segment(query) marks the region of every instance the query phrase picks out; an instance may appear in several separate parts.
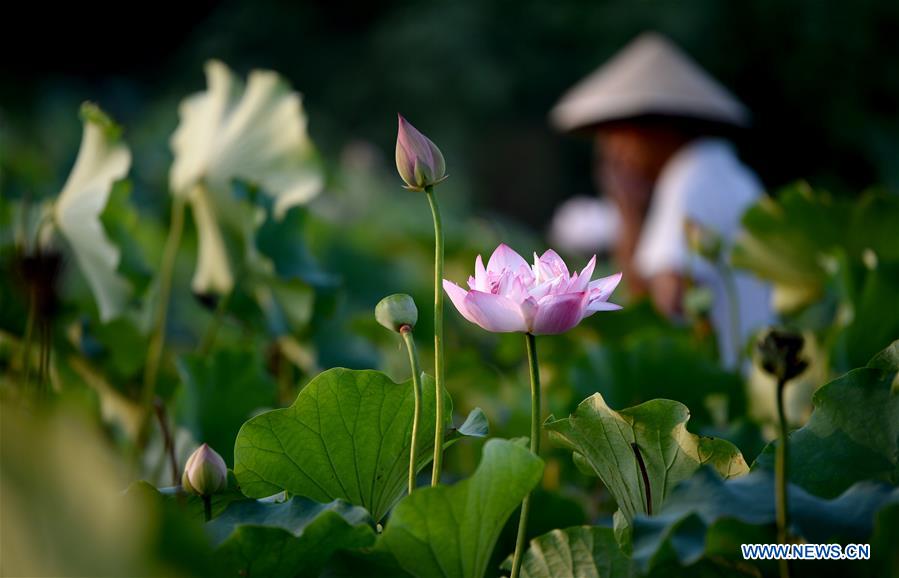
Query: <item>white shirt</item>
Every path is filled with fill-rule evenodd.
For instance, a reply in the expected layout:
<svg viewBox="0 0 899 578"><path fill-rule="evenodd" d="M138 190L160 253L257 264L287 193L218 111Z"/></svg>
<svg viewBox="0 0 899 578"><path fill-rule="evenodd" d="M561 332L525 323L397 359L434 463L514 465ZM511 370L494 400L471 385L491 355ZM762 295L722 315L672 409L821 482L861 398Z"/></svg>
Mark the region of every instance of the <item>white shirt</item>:
<svg viewBox="0 0 899 578"><path fill-rule="evenodd" d="M749 336L772 320L770 286L747 272L732 270L738 303L740 343L733 343L728 297L724 278L714 265L692 253L687 246L684 229L687 218L719 234L728 250L738 231L742 215L748 207L756 202L762 193L762 186L753 172L740 162L732 146L727 141L707 138L694 141L684 146L665 165L656 184L651 204L634 257L636 267L643 276L650 277L667 272L681 273L710 288L714 295L711 317L724 365L732 368L736 361L738 348L744 345Z"/></svg>

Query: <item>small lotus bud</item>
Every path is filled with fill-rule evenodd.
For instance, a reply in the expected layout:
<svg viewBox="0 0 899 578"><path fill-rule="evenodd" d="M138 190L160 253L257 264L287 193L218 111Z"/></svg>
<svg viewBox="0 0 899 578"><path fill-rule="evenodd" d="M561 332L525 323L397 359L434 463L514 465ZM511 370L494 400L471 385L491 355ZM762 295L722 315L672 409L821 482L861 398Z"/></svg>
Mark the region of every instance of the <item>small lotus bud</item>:
<svg viewBox="0 0 899 578"><path fill-rule="evenodd" d="M204 443L188 458L182 478L182 487L186 492L203 496L210 496L220 492L227 487L227 467L221 456L206 444Z"/></svg>
<svg viewBox="0 0 899 578"><path fill-rule="evenodd" d="M386 328L392 331L400 332L405 325L413 329L418 319L418 312L414 301L409 295L403 294L393 294L381 300L377 305L375 309L375 316L377 321Z"/></svg>
<svg viewBox="0 0 899 578"><path fill-rule="evenodd" d="M808 362L800 356L804 343L802 334L780 329L771 329L758 344L758 350L762 367L765 371L784 383L799 375L807 368Z"/></svg>
<svg viewBox="0 0 899 578"><path fill-rule="evenodd" d="M688 219L685 224L685 232L687 243L691 250L695 253L712 262L716 262L720 259L723 245L721 237L714 231L702 225L695 221Z"/></svg>
<svg viewBox="0 0 899 578"><path fill-rule="evenodd" d="M446 178L445 160L442 153L436 145L401 116L398 114L398 131L396 145L396 163L398 172L409 190L421 191L430 186L437 184Z"/></svg>

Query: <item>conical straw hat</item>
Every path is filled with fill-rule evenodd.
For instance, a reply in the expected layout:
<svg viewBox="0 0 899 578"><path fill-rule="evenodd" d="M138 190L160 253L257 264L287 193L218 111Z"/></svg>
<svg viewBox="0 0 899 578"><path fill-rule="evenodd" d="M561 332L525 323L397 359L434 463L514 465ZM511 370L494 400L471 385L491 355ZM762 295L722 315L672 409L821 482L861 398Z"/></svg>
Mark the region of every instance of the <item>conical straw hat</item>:
<svg viewBox="0 0 899 578"><path fill-rule="evenodd" d="M551 111L551 121L556 128L566 131L585 127L599 123L646 115L662 115L693 118L741 126L748 124L749 114L746 108L726 89L676 46L661 35L654 33L644 33L630 43L609 61L569 90Z"/></svg>

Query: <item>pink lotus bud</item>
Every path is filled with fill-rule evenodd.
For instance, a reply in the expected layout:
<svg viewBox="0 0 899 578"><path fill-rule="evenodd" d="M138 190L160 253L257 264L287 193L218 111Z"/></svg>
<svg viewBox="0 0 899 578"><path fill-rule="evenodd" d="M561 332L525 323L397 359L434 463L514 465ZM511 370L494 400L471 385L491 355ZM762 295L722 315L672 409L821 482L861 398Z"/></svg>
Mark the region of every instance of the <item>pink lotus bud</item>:
<svg viewBox="0 0 899 578"><path fill-rule="evenodd" d="M420 191L437 184L446 178L445 160L442 153L436 145L407 121L402 115L398 115L398 130L396 146L396 165L400 175L409 190Z"/></svg>
<svg viewBox="0 0 899 578"><path fill-rule="evenodd" d="M468 279L468 291L447 280L442 281L444 289L461 315L471 322L491 332L525 332L533 334L557 334L570 330L583 319L599 311L610 311L620 309L618 305L607 302L621 279L621 273L591 281L596 261L595 255L582 271L572 274L560 256L550 249L539 257L535 254L532 266L508 246L502 244L494 251L485 268L481 256L476 257L475 274Z"/></svg>
<svg viewBox="0 0 899 578"><path fill-rule="evenodd" d="M204 443L188 458L182 478L182 487L186 492L204 496L210 496L224 490L227 485L227 467L221 456L206 444Z"/></svg>

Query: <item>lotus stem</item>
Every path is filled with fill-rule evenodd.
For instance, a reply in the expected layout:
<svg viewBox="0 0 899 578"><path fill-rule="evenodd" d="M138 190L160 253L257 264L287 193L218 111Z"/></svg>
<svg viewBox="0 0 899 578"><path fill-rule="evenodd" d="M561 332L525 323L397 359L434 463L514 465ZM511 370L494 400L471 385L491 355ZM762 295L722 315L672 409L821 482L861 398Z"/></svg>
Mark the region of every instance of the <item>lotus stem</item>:
<svg viewBox="0 0 899 578"><path fill-rule="evenodd" d="M164 249L160 273L159 299L152 333L148 349L141 399L142 413L142 423L139 430L137 448L141 448L146 440L149 416L153 409L158 371L165 343L166 324L167 314L171 293L171 287L177 253L179 248L184 225L185 207L185 200L179 196L174 196L171 212L171 221Z"/></svg>
<svg viewBox="0 0 899 578"><path fill-rule="evenodd" d="M433 465L431 485L436 487L439 483L442 466L444 427L444 377L445 373L444 358L443 330L444 294L442 287L444 264L444 237L441 217L437 201L432 186L426 186L425 191L431 210L433 219L435 238L434 304L435 390L435 435Z"/></svg>
<svg viewBox="0 0 899 578"><path fill-rule="evenodd" d="M534 455L539 455L541 431L541 393L539 371L537 357L535 336L530 333L526 333L526 341L531 389L531 426L530 449ZM518 578L524 553L526 538L527 523L530 506L531 493L527 494L522 503L515 549L513 558L511 578Z"/></svg>
<svg viewBox="0 0 899 578"><path fill-rule="evenodd" d="M408 480L408 494L412 493L415 487L417 452L419 429L422 407L422 395L421 370L415 346L412 330L409 325L404 325L400 331L408 352L412 377L414 400L414 409L411 438Z"/></svg>
<svg viewBox="0 0 899 578"><path fill-rule="evenodd" d="M735 366L738 372L741 370L743 359L743 348L741 342L741 322L737 289L733 271L726 263L720 261L718 269L724 283L725 291L728 304L729 321L732 346L735 350Z"/></svg>
<svg viewBox="0 0 899 578"><path fill-rule="evenodd" d="M784 401L784 393L787 380L780 378L777 385L777 404L779 424L779 442L776 447L775 464L775 497L777 530L779 543L784 544L788 543L788 531L789 521L787 479L788 455L788 428L785 414ZM789 569L788 560L782 558L779 562L780 578L789 578Z"/></svg>
<svg viewBox="0 0 899 578"><path fill-rule="evenodd" d="M163 452L169 460L173 486L178 486L180 483L180 473L177 459L175 451L175 443L169 426L166 408L164 401L157 397L154 401L154 409L163 437Z"/></svg>

